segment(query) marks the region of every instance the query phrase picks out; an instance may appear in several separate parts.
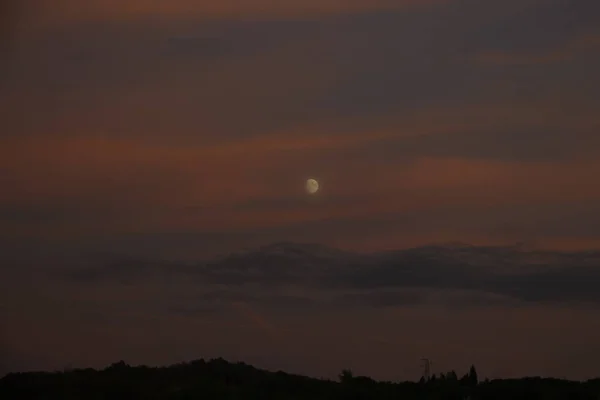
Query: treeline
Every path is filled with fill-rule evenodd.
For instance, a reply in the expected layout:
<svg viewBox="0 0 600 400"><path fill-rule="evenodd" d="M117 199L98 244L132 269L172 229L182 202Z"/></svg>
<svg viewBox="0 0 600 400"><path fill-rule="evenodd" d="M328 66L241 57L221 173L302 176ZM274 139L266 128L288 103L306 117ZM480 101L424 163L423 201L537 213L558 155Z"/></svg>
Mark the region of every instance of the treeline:
<svg viewBox="0 0 600 400"><path fill-rule="evenodd" d="M338 381L318 379L278 372L264 371L243 363L230 363L222 359L206 361L201 360L164 367L130 366L121 361L102 370L80 369L58 372L36 372L8 374L0 380L0 399L48 399L124 400L141 399L209 399L278 400L391 399L497 400L544 399L600 400L600 379L581 382L554 379L528 378L479 382L474 365L461 379L452 371L415 382L380 382L364 376L356 376L349 370L342 371Z"/></svg>

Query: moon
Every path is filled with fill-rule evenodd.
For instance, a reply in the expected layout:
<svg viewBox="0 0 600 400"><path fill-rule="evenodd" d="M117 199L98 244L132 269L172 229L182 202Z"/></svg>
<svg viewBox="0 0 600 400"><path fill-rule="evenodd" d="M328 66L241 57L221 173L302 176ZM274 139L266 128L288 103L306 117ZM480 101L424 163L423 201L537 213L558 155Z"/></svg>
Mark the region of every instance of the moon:
<svg viewBox="0 0 600 400"><path fill-rule="evenodd" d="M316 180L311 178L306 181L306 183L305 187L308 194L315 194L319 189L319 184Z"/></svg>

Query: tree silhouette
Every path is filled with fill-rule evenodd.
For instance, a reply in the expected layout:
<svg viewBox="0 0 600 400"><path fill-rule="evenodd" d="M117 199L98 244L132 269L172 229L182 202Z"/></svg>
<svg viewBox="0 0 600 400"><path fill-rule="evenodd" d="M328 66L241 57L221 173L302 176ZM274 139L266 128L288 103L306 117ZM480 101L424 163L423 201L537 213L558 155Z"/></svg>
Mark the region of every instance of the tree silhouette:
<svg viewBox="0 0 600 400"><path fill-rule="evenodd" d="M352 371L349 369L343 369L339 376L339 381L344 384L348 384L349 383L353 380L354 376Z"/></svg>
<svg viewBox="0 0 600 400"><path fill-rule="evenodd" d="M448 372L446 376L446 379L451 382L457 382L458 380L458 378L456 373L453 369L452 371Z"/></svg>
<svg viewBox="0 0 600 400"><path fill-rule="evenodd" d="M478 377L475 366L473 365L471 365L468 375L468 385L472 387L474 387L478 385Z"/></svg>

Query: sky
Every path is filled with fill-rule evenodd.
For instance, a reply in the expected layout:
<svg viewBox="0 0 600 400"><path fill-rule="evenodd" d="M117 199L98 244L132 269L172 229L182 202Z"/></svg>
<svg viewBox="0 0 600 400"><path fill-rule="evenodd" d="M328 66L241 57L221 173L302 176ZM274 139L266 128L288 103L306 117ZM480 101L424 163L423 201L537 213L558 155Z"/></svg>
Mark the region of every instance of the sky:
<svg viewBox="0 0 600 400"><path fill-rule="evenodd" d="M189 358L186 348L207 349L193 343L195 329L216 341L209 348L278 368L310 371L318 365L306 358L319 353L268 348L269 339L218 335L233 319L212 320L204 316L191 320L136 308L140 321L127 326L100 323L91 309L70 310L73 300L103 305L103 315L134 297L151 299L170 291L156 281L149 288L102 284L91 288L80 283L47 281L46 274L64 264L87 264L99 252L182 262L205 260L276 241L316 242L346 250L371 252L450 242L490 245L522 243L553 251L600 248L600 135L600 75L600 4L595 0L351 0L287 0L159 1L127 0L21 0L2 4L0 92L3 126L0 133L0 225L1 274L6 277L2 311L7 319L2 348L10 362L3 369L49 367L72 362L112 362L93 350L81 357L82 339L69 355L74 361L59 358L55 349L68 344L76 331L93 340L112 338L115 347L102 354L156 362ZM454 308L452 325L439 304L395 309L374 309L336 314L338 326L383 328L391 318L396 324L392 336L405 324L432 327L453 325L447 335L459 337L475 319L510 325L524 349L529 335L545 335L551 321L572 320L573 327L592 325L598 311L534 305L512 309ZM365 350L347 358L342 347L330 354L330 370L352 363L374 375L391 376L395 357ZM286 323L313 327L314 347L329 349L331 316L313 311ZM533 373L543 365L519 361L520 368L512 372L507 354L481 352L492 374ZM431 344L448 365L465 357L465 345ZM556 374L568 374L582 354L600 354L579 349L580 355L555 355ZM125 338L152 328L164 328L133 348ZM317 178L322 188L311 197L303 190L306 178ZM581 331L574 331L547 340L548 347L568 342ZM481 335L480 350L491 346L494 328ZM242 302L233 312L246 317L256 312ZM45 333L62 311L70 318ZM516 320L532 323L530 334L519 331ZM278 318L290 319L293 313L278 311ZM416 330L406 338L429 337ZM540 343L539 357L548 352Z"/></svg>

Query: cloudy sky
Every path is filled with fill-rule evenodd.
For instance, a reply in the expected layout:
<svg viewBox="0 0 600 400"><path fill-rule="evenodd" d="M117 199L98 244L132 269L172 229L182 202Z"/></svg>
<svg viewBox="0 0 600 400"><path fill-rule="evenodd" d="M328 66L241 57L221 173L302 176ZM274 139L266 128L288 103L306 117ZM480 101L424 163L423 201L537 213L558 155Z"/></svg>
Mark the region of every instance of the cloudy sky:
<svg viewBox="0 0 600 400"><path fill-rule="evenodd" d="M67 335L80 331L92 340L111 337L123 347L104 354L125 359L127 329L115 330L86 311L84 323L76 312L64 327L43 335L52 313L38 309L40 304L51 304L57 316L78 296L118 304L132 295L113 286L87 290L73 284L59 296L52 285L27 273L15 276L27 266L49 270L62 263L86 263L80 259L65 261L65 254L105 252L189 262L281 240L322 243L342 249L374 251L456 241L480 245L526 243L549 250L576 250L600 247L600 135L600 75L600 3L595 0L354 0L345 2L329 0L174 0L166 2L135 0L22 0L2 3L0 106L3 111L0 133L0 247L3 253L2 275L20 281L4 293L2 312L7 316L4 348L16 369L69 363L47 349L68 344ZM130 357L156 362L189 358L186 345L208 317L197 317L193 322L165 314L173 328L151 337ZM589 324L597 314L545 308L532 311L454 310L456 335L474 318L542 321L533 328L545 333L552 318L577 319L576 326ZM384 327L389 318L429 327L444 323L445 311L375 309L360 315L339 314L340 322ZM240 339L219 339L215 353L260 359L279 368L313 368L307 356L258 347L254 356L230 350ZM314 313L298 319L314 329L315 345L327 348L327 317ZM386 363L369 351L343 360L343 346L328 365ZM147 347L187 331L174 351L147 352ZM502 374L511 374L506 353L482 356ZM442 346L435 352L451 364L467 345ZM316 197L305 195L304 180L317 177L323 187ZM560 374L568 374L578 358L554 361ZM393 365L364 371L394 376ZM78 362L98 363L101 358L91 353ZM166 327L149 310L148 324ZM220 332L228 320L205 329ZM40 349L29 346L41 334ZM156 295L136 286L137 294ZM425 337L416 331L406 337ZM69 357L76 360L80 346Z"/></svg>

